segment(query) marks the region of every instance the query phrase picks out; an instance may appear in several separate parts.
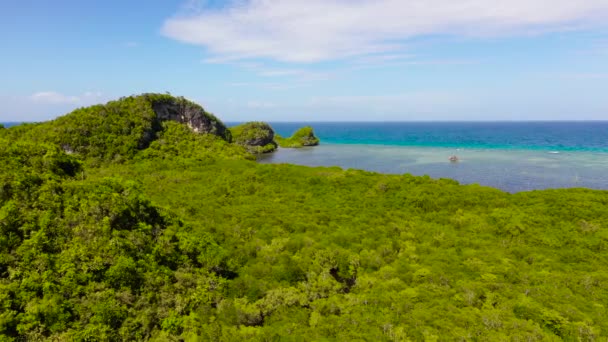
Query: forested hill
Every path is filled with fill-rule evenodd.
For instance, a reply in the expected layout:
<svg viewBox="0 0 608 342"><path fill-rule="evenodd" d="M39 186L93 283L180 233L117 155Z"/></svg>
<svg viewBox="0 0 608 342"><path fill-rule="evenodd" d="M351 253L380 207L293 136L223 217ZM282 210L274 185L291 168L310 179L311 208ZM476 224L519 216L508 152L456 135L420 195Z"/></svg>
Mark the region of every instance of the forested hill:
<svg viewBox="0 0 608 342"><path fill-rule="evenodd" d="M207 112L199 105L185 99L164 94L143 94L138 96L125 97L105 104L78 109L66 115L45 123L20 125L7 131L9 137L28 140L40 143L50 143L61 148L68 153L75 153L87 159L118 162L133 158L137 152L146 148L167 130L166 126L172 123L179 123L196 133L206 133L206 135L217 137L228 142L231 140L230 132L221 121L212 114Z"/></svg>
<svg viewBox="0 0 608 342"><path fill-rule="evenodd" d="M0 129L0 341L114 341L118 340L189 341L319 341L600 341L608 339L608 192L579 189L536 191L511 195L491 188L407 175L386 175L356 170L257 164L246 148L236 143L220 120L187 100L166 95L145 94L79 110L50 122Z"/></svg>

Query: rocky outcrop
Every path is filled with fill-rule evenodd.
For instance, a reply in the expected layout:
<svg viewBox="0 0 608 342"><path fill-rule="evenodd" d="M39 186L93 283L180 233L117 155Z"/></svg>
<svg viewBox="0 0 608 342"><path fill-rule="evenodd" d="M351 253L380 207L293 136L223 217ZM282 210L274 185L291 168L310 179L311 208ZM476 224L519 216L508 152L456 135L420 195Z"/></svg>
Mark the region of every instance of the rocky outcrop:
<svg viewBox="0 0 608 342"><path fill-rule="evenodd" d="M185 124L195 133L213 134L221 137L228 141L231 140L230 132L222 122L213 115L207 112L200 106L181 97L173 97L159 96L155 94L149 96L154 111L159 121L173 121Z"/></svg>
<svg viewBox="0 0 608 342"><path fill-rule="evenodd" d="M245 147L249 151L253 153L267 153L276 150L277 146L274 140L275 134L270 125L264 122L249 122L244 124L236 126L230 128L231 135L234 143Z"/></svg>
<svg viewBox="0 0 608 342"><path fill-rule="evenodd" d="M287 148L298 148L308 146L314 146L318 145L320 141L314 134L313 128L309 126L306 126L296 131L290 138L284 138L278 135L276 137L276 141L280 147Z"/></svg>

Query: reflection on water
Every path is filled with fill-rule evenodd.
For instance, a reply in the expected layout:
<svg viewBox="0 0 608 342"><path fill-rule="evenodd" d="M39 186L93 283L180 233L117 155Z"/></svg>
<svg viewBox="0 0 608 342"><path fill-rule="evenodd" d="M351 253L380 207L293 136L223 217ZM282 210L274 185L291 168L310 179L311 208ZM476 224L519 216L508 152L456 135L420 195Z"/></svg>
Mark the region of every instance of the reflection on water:
<svg viewBox="0 0 608 342"><path fill-rule="evenodd" d="M452 178L464 184L476 183L502 189L511 192L539 189L579 187L608 190L608 153L580 152L566 152L552 153L545 151L523 150L496 150L413 147L366 145L326 144L315 147L298 149L279 149L277 152L260 157L259 163L287 163L311 166L336 166L397 174L410 173L416 175L428 175L434 178ZM447 159L452 155L458 155L459 163L452 163Z"/></svg>

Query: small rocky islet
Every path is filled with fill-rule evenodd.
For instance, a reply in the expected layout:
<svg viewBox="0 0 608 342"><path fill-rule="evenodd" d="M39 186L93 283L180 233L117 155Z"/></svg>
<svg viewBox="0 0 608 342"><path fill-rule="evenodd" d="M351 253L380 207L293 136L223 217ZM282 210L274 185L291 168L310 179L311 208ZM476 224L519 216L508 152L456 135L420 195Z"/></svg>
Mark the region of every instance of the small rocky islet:
<svg viewBox="0 0 608 342"><path fill-rule="evenodd" d="M244 147L250 152L256 154L274 152L278 147L285 148L300 148L310 146L315 146L319 144L319 140L314 134L313 127L306 126L299 129L289 138L284 138L275 132L269 124L264 122L249 122L229 128L231 133L233 142Z"/></svg>

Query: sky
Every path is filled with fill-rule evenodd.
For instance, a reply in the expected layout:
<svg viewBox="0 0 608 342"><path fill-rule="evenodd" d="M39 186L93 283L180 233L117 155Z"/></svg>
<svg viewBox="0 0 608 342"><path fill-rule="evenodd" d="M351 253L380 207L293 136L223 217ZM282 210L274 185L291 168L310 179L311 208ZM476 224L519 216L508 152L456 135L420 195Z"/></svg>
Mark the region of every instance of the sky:
<svg viewBox="0 0 608 342"><path fill-rule="evenodd" d="M128 0L83 1L79 0L1 0L0 5L0 122L44 121L68 113L73 109L143 92L167 92L193 100L226 122L255 120L276 121L417 121L608 120L608 0L306 0Z"/></svg>

